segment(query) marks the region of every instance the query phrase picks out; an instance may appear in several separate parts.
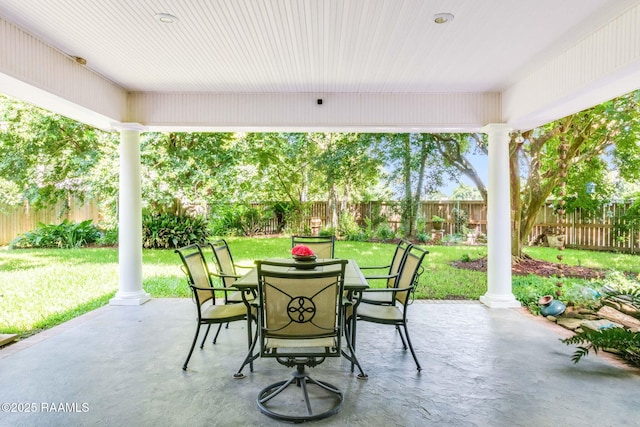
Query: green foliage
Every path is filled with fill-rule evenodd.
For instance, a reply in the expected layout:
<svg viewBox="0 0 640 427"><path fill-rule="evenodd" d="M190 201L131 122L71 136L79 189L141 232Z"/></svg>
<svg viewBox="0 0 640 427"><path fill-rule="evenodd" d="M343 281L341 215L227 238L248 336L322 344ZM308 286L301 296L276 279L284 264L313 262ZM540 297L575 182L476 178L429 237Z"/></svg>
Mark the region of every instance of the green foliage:
<svg viewBox="0 0 640 427"><path fill-rule="evenodd" d="M366 241L367 237L366 233L361 229L357 223L353 214L349 212L346 212L341 215L338 226L338 235L343 236L346 240L355 241Z"/></svg>
<svg viewBox="0 0 640 427"><path fill-rule="evenodd" d="M640 275L633 276L617 271L611 271L606 277L603 283L602 292L605 298L623 302L631 305L640 310Z"/></svg>
<svg viewBox="0 0 640 427"><path fill-rule="evenodd" d="M209 200L224 201L233 201L238 194L239 187L237 184L239 171L238 166L243 154L232 133L155 133L149 132L141 135L142 190L143 198L152 211L160 211L162 206L171 206L178 200L180 207L205 206Z"/></svg>
<svg viewBox="0 0 640 427"><path fill-rule="evenodd" d="M331 236L335 236L336 234L335 228L331 227L327 227L322 229L321 229L318 234L319 236L323 236L327 237Z"/></svg>
<svg viewBox="0 0 640 427"><path fill-rule="evenodd" d="M98 177L94 172L96 167L117 143L117 139L113 133L105 132L56 114L0 95L0 123L4 124L0 136L0 177L14 184L13 189L21 189L21 196L35 206L42 207L67 198L70 194L80 198L97 194L97 189L105 187L101 183L105 176ZM112 162L110 168L110 182L117 182L117 169Z"/></svg>
<svg viewBox="0 0 640 427"><path fill-rule="evenodd" d="M616 166L622 178L629 179L638 176L640 169L640 146L637 142L637 136L640 129L640 91L636 91L542 126L522 133L522 141L516 143L515 139L521 135L513 135L510 153L511 189L520 199L513 216L516 225L512 241L513 255L520 256L538 213L551 195L570 203L564 207L571 208L581 207L591 209L606 200L609 192L603 178L611 164ZM598 184L600 192L592 197L585 195L585 180L592 180Z"/></svg>
<svg viewBox="0 0 640 427"><path fill-rule="evenodd" d="M375 237L380 240L383 241L387 241L391 240L395 238L395 232L388 223L384 222L386 223L382 223L376 228L375 233Z"/></svg>
<svg viewBox="0 0 640 427"><path fill-rule="evenodd" d="M100 237L100 233L92 224L92 220L88 220L77 223L71 222L65 219L63 222L57 225L53 224L46 225L39 222L37 229L22 234L15 238L10 244L10 248L62 248L67 249L74 248L78 248L97 241Z"/></svg>
<svg viewBox="0 0 640 427"><path fill-rule="evenodd" d="M609 164L603 159L599 157L594 157L574 165L568 170L567 185L567 195L564 199L566 203L565 210L570 213L579 209L583 218L593 217L602 211L602 207L612 199L613 187L608 180L608 170ZM586 186L590 182L596 184L596 192L593 194L587 194Z"/></svg>
<svg viewBox="0 0 640 427"><path fill-rule="evenodd" d="M447 220L446 219L441 217L437 215L433 215L431 219L431 222L434 223L443 223Z"/></svg>
<svg viewBox="0 0 640 427"><path fill-rule="evenodd" d="M99 246L117 246L118 242L118 229L117 227L111 228L104 230L100 231L100 237L97 242Z"/></svg>
<svg viewBox="0 0 640 427"><path fill-rule="evenodd" d="M456 232L465 235L469 233L469 229L467 225L469 220L467 212L461 208L457 207L452 209L452 213L454 217L455 224L455 228Z"/></svg>
<svg viewBox="0 0 640 427"><path fill-rule="evenodd" d="M212 235L221 236L252 236L264 231L265 226L270 219L274 216L273 208L266 206L258 208L248 204L218 204L212 211L210 228Z"/></svg>
<svg viewBox="0 0 640 427"><path fill-rule="evenodd" d="M577 345L578 347L572 356L572 362L577 363L592 350L596 353L601 350L613 351L623 359L636 366L640 366L640 333L616 327L603 329L597 331L589 330L578 332L575 336L560 340L567 345Z"/></svg>
<svg viewBox="0 0 640 427"><path fill-rule="evenodd" d="M469 254L466 253L462 255L460 259L461 262L471 262L471 258Z"/></svg>
<svg viewBox="0 0 640 427"><path fill-rule="evenodd" d="M543 277L532 275L526 276L514 276L512 279L512 289L515 297L534 314L539 314L540 312L538 301L543 295L555 295L558 279L553 277ZM569 305L592 308L600 305L600 299L595 297L594 293L599 291L600 287L598 283L588 281L583 279L569 278L564 278L562 290L563 294L559 299L567 305Z"/></svg>
<svg viewBox="0 0 640 427"><path fill-rule="evenodd" d="M595 331L587 329L578 333L573 337L561 340L566 344L579 346L572 357L574 364L578 362L592 350L596 353L600 350L613 351L623 359L634 365L640 366L640 333L631 331L621 328L612 327ZM632 306L636 309L640 309L640 282L639 277L632 277L617 271L613 271L606 275L601 291L604 298L618 302L623 302Z"/></svg>
<svg viewBox="0 0 640 427"><path fill-rule="evenodd" d="M631 204L620 217L618 221L614 224L614 229L617 234L619 239L628 239L631 232L640 230L640 193L636 193Z"/></svg>
<svg viewBox="0 0 640 427"><path fill-rule="evenodd" d="M195 243L203 243L208 239L209 235L207 221L201 217L194 217L187 215L178 215L171 213L144 213L142 219L143 243L143 248L177 248Z"/></svg>
<svg viewBox="0 0 640 427"><path fill-rule="evenodd" d="M472 187L463 183L460 183L459 186L453 189L450 199L453 200L482 200L482 196L477 188Z"/></svg>

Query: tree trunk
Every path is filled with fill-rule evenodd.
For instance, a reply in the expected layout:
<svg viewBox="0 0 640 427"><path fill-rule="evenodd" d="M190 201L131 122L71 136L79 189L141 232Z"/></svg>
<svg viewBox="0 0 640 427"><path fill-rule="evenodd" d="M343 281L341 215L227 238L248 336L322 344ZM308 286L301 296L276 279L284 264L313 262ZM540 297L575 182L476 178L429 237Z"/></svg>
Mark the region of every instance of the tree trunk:
<svg viewBox="0 0 640 427"><path fill-rule="evenodd" d="M405 229L405 236L411 236L412 234L413 215L412 202L413 202L411 182L411 147L409 134L403 136L403 140L402 142L404 147L403 164L404 199L402 213L402 223Z"/></svg>
<svg viewBox="0 0 640 427"><path fill-rule="evenodd" d="M511 253L513 257L518 258L522 256L522 247L520 235L520 214L521 210L520 187L520 179L519 156L521 148L518 144L512 140L510 146L510 153L509 157L510 167L510 184L511 206L511 218L512 222L511 233Z"/></svg>

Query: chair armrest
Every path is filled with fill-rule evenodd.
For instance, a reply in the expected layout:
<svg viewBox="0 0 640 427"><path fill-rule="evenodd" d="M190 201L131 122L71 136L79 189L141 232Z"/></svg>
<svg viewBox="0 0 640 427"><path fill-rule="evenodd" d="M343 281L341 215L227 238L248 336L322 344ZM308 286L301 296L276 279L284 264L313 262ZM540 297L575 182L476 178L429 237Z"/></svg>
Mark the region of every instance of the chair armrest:
<svg viewBox="0 0 640 427"><path fill-rule="evenodd" d="M411 287L399 288L369 288L364 290L363 293L378 292L390 292L394 293L405 292L412 290L415 286L409 286Z"/></svg>
<svg viewBox="0 0 640 427"><path fill-rule="evenodd" d="M209 273L212 277L213 276L221 278L235 278L237 279L242 277L242 275L234 275L221 273L211 272Z"/></svg>
<svg viewBox="0 0 640 427"><path fill-rule="evenodd" d="M388 269L392 266L391 265L387 265L385 266L359 266L360 270L369 269Z"/></svg>
<svg viewBox="0 0 640 427"><path fill-rule="evenodd" d="M247 265L235 264L233 265L237 268L244 269L252 269L256 266L254 265L251 266Z"/></svg>
<svg viewBox="0 0 640 427"><path fill-rule="evenodd" d="M369 280L384 279L388 279L398 277L398 274L393 274L395 275L388 275L370 276L364 276L365 279Z"/></svg>
<svg viewBox="0 0 640 427"><path fill-rule="evenodd" d="M213 291L228 292L232 292L239 291L239 289L232 287L201 287L193 285L190 285L191 288L204 291Z"/></svg>

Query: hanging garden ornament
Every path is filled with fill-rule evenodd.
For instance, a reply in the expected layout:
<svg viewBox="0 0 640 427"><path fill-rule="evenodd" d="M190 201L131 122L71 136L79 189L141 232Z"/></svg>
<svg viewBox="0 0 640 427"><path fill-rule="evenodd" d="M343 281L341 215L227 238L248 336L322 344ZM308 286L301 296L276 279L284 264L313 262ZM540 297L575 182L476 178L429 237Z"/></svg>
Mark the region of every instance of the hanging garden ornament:
<svg viewBox="0 0 640 427"><path fill-rule="evenodd" d="M564 223L566 211L564 207L566 203L565 198L567 193L566 188L566 180L568 164L567 153L570 145L564 142L558 146L558 163L560 171L560 177L563 179L558 183L559 188L558 193L557 210L556 210L558 217L558 228L557 232L562 236L558 250L561 251L565 249L564 245L565 231ZM562 258L559 254L559 261L562 262Z"/></svg>

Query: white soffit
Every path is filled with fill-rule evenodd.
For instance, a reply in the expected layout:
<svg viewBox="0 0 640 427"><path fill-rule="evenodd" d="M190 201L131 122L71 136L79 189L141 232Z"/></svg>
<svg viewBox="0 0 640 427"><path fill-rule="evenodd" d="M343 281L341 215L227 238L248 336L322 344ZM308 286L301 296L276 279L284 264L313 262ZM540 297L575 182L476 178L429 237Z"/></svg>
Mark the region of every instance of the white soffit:
<svg viewBox="0 0 640 427"><path fill-rule="evenodd" d="M136 120L159 127L254 127L333 128L472 129L505 117L517 124L519 117L544 117L547 106L562 115L564 99L591 99L582 92L594 90L588 81L532 99L546 68L602 28L638 9L637 0L314 0L180 0L51 0L45 1L1 0L0 19L17 25L65 58L78 56L87 60L83 73L71 72L68 66L37 72L50 64L52 53L31 43L26 50L0 56L0 73L47 91L89 110L118 121ZM441 26L432 22L434 13L451 12L455 20ZM153 17L160 12L173 14L179 19L171 24L162 24ZM615 76L616 68L601 73L583 72L585 77L596 79ZM322 111L313 106L316 97L333 100ZM614 64L634 71L634 57ZM500 92L505 91L507 105L506 114L500 114ZM597 66L578 59L581 67ZM553 87L555 75L544 83ZM0 92L7 87L0 78ZM229 101L225 109L219 101Z"/></svg>

